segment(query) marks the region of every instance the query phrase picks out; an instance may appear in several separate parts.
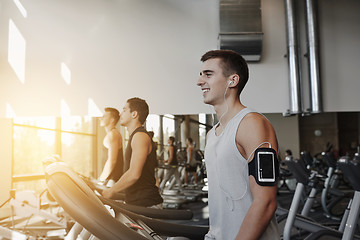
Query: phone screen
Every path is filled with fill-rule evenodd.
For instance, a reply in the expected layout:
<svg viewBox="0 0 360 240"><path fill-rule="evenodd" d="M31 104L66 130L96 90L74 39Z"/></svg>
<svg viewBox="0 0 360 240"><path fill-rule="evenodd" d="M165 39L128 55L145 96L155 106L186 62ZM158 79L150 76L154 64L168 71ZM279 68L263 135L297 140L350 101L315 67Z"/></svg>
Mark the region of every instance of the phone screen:
<svg viewBox="0 0 360 240"><path fill-rule="evenodd" d="M273 181L275 180L274 171L274 157L273 153L269 152L263 153L259 152L261 153L258 153L258 168L259 180L268 181Z"/></svg>

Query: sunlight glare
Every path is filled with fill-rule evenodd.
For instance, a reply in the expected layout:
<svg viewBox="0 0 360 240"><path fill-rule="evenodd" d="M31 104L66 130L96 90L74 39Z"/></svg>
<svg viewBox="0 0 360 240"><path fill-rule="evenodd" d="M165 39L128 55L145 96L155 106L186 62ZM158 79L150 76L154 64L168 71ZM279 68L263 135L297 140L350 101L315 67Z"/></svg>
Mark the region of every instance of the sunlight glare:
<svg viewBox="0 0 360 240"><path fill-rule="evenodd" d="M71 84L71 72L67 65L66 64L62 62L61 65L61 75L64 80L68 86L69 85Z"/></svg>
<svg viewBox="0 0 360 240"><path fill-rule="evenodd" d="M14 118L14 123L16 124L20 124L34 126L52 129L55 129L56 127L56 118L54 117L50 117L50 116L48 117L20 117Z"/></svg>
<svg viewBox="0 0 360 240"><path fill-rule="evenodd" d="M53 131L43 130L41 129L37 131L37 136L39 137L41 141L46 143L49 146L53 146L55 143L55 132Z"/></svg>
<svg viewBox="0 0 360 240"><path fill-rule="evenodd" d="M8 53L8 61L20 81L24 84L25 82L25 58L26 42L24 38L12 20L10 18L9 23L9 32Z"/></svg>
<svg viewBox="0 0 360 240"><path fill-rule="evenodd" d="M153 131L154 133L154 138L157 138L159 135L159 130L160 120L159 115L153 114L149 114L146 120L146 127L147 131Z"/></svg>
<svg viewBox="0 0 360 240"><path fill-rule="evenodd" d="M101 117L103 114L99 107L96 104L92 98L89 98L88 101L88 116L95 117Z"/></svg>
<svg viewBox="0 0 360 240"><path fill-rule="evenodd" d="M77 127L77 126L81 126L82 122L81 116L70 116L72 117L66 116L68 117L62 117L61 122L61 129L67 131L76 131Z"/></svg>
<svg viewBox="0 0 360 240"><path fill-rule="evenodd" d="M174 122L174 116L169 114L166 114L164 118L163 119L163 128L164 132L168 134L169 136L174 134L175 133Z"/></svg>
<svg viewBox="0 0 360 240"><path fill-rule="evenodd" d="M70 108L64 99L61 99L61 110L60 108L61 114L60 112L61 117L67 117L71 116L71 112Z"/></svg>
<svg viewBox="0 0 360 240"><path fill-rule="evenodd" d="M21 240L25 240L28 239L26 235L22 234L23 233L13 231L12 233L11 231L11 239Z"/></svg>
<svg viewBox="0 0 360 240"><path fill-rule="evenodd" d="M13 1L25 19L26 17L27 19L27 12L26 10L19 0L13 0Z"/></svg>
<svg viewBox="0 0 360 240"><path fill-rule="evenodd" d="M153 131L154 133L154 135L153 140L159 142L160 136L159 137L160 123L160 116L155 114L149 114L146 120L146 130L149 131Z"/></svg>
<svg viewBox="0 0 360 240"><path fill-rule="evenodd" d="M16 116L16 115L13 109L10 104L7 103L6 106L6 117L9 118L15 118Z"/></svg>
<svg viewBox="0 0 360 240"><path fill-rule="evenodd" d="M62 134L61 139L62 144L67 145L69 147L74 143L75 139L75 138L74 134Z"/></svg>

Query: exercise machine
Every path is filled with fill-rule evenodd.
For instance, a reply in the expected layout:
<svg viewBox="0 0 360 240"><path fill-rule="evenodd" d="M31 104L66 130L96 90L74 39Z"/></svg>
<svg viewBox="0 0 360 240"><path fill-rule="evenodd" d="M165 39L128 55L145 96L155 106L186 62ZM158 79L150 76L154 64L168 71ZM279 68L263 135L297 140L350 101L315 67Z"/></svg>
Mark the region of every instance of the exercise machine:
<svg viewBox="0 0 360 240"><path fill-rule="evenodd" d="M162 239L161 236L184 237L191 239L203 239L208 230L208 226L191 226L176 224L142 215L130 211L109 200L99 197L75 172L70 169L63 163L56 162L47 166L45 170L48 188L50 192L67 213L90 234L89 238L108 239ZM102 201L105 201L107 205L111 207L115 214L111 214ZM167 210L170 211L180 211L178 210ZM74 227L80 228L78 225Z"/></svg>
<svg viewBox="0 0 360 240"><path fill-rule="evenodd" d="M307 240L320 239L342 239L346 240L355 239L360 239L360 236L354 235L354 224L356 225L358 219L359 211L359 199L354 198L352 202L357 202L356 204L352 203L350 208L348 210L348 214L344 213L343 222L346 222L346 226L344 227L343 232L338 229L333 228L318 223L297 213L299 204L301 197L301 193L303 190L304 183L306 183L305 179L307 175L304 172L304 164L299 161L295 161L288 166L292 166L296 169L293 173L296 177L298 173L302 174L303 180L299 181L294 196L290 209L288 211L283 209L277 209L277 215L282 215L287 214L286 222L283 234L283 239L286 240L292 239L292 231L293 227L301 230ZM360 166L354 175L358 178L353 181L358 181L357 184L360 184ZM355 172L354 167L351 167L351 170ZM303 210L308 207L304 207ZM348 226L348 229L345 227Z"/></svg>
<svg viewBox="0 0 360 240"><path fill-rule="evenodd" d="M340 220L340 215L341 217L343 211L346 207L347 203L351 197L353 190L348 188L342 187L344 189L340 189L343 177L341 170L337 166L337 162L334 156L331 152L323 152L322 155L324 160L328 166L327 174L321 196L321 206L327 217L336 220ZM348 157L342 157L344 159Z"/></svg>

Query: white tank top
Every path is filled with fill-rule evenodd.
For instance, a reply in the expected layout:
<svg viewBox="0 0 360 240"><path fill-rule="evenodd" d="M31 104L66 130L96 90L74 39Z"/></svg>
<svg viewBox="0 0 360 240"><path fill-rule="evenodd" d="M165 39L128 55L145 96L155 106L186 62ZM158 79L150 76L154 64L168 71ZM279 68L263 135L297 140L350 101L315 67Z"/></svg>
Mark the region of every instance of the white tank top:
<svg viewBox="0 0 360 240"><path fill-rule="evenodd" d="M205 159L208 178L209 214L210 230L205 237L205 239L223 239L228 240L235 239L238 233L244 219L252 203L253 199L251 194L249 185L248 164L247 160L240 153L237 148L235 138L238 127L241 121L245 115L253 111L247 108L242 110L229 121L222 133L217 137L215 133L216 125L211 129L208 135L205 151ZM266 230L260 239L280 239L277 227L275 215Z"/></svg>

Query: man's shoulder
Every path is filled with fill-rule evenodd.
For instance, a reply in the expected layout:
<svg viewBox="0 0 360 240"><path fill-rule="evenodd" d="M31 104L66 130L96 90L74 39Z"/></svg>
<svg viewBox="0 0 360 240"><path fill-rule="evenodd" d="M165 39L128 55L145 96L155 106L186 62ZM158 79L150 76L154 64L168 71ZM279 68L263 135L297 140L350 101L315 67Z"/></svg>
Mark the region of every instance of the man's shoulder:
<svg viewBox="0 0 360 240"><path fill-rule="evenodd" d="M107 133L107 136L111 139L118 139L122 137L120 132L116 129L113 129L113 130Z"/></svg>
<svg viewBox="0 0 360 240"><path fill-rule="evenodd" d="M244 125L248 127L250 126L259 127L263 125L271 125L271 124L266 117L261 114L257 112L248 112L250 113L246 114L240 124L241 125L239 126Z"/></svg>
<svg viewBox="0 0 360 240"><path fill-rule="evenodd" d="M271 147L272 145L277 150L277 145L276 134L272 125L265 116L259 113L253 112L246 115L240 124L236 133L236 142L240 152L246 159L250 156L246 155L249 154L261 144L264 143L271 143Z"/></svg>
<svg viewBox="0 0 360 240"><path fill-rule="evenodd" d="M151 140L149 135L144 131L139 131L135 133L134 134L132 138L132 142L144 142L151 143Z"/></svg>
<svg viewBox="0 0 360 240"><path fill-rule="evenodd" d="M273 128L272 124L270 123L266 117L259 113L255 112L251 112L246 115L241 122L238 128L237 133L237 137L243 139L248 139L248 140L263 136L263 135L267 135L272 132L274 131Z"/></svg>

